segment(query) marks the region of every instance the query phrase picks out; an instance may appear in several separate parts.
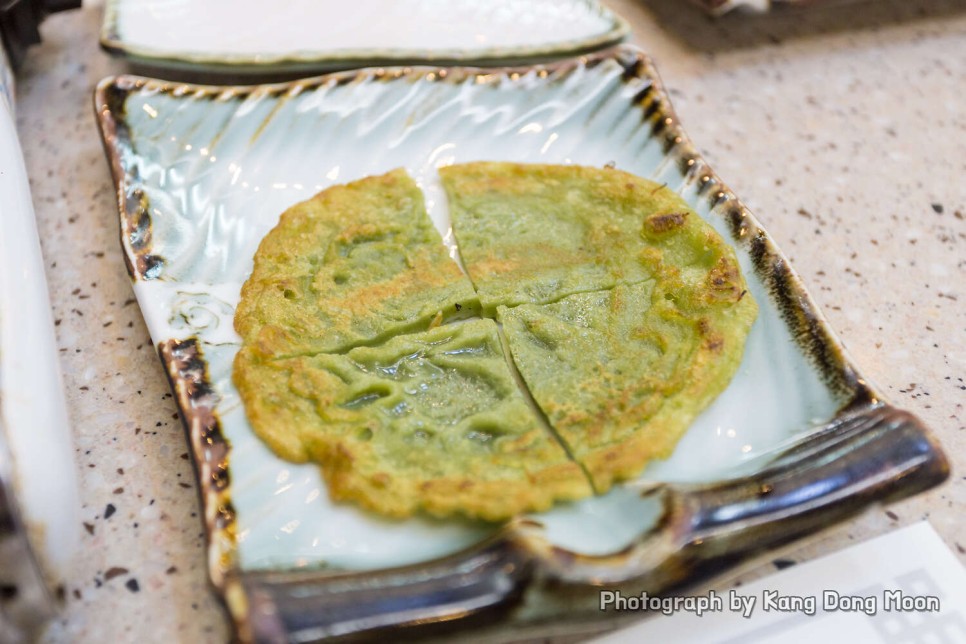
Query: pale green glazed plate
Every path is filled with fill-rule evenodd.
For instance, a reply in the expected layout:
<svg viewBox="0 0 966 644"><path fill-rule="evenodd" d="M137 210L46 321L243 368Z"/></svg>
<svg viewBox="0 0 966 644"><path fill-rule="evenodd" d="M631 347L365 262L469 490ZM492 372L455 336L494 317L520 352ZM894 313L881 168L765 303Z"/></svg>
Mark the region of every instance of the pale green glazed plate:
<svg viewBox="0 0 966 644"><path fill-rule="evenodd" d="M122 240L135 291L183 411L204 497L212 582L224 593L242 639L302 641L395 629L475 628L479 637L503 638L616 627L621 618L596 610L600 587L657 592L694 582L758 553L853 515L872 503L911 495L941 482L949 472L940 448L916 419L893 408L857 373L783 256L756 220L712 172L685 137L649 60L635 48L622 47L544 66L511 69L381 68L335 74L287 84L247 87L191 86L128 76L103 80L94 96L98 118L117 186ZM316 468L281 462L253 435L230 380L231 361L239 345L231 320L257 244L287 207L330 185L404 166L424 190L431 215L450 245L448 215L435 169L443 165L473 160L501 160L602 166L606 163L670 186L734 245L760 313L749 337L743 362L732 384L692 426L670 459L649 466L640 479L606 494L501 526L420 518L394 523L330 501Z"/></svg>
<svg viewBox="0 0 966 644"><path fill-rule="evenodd" d="M100 45L109 52L150 68L229 74L277 75L390 64L521 64L592 51L621 41L628 32L626 21L593 0L358 0L278 0L268 4L251 0L106 0Z"/></svg>

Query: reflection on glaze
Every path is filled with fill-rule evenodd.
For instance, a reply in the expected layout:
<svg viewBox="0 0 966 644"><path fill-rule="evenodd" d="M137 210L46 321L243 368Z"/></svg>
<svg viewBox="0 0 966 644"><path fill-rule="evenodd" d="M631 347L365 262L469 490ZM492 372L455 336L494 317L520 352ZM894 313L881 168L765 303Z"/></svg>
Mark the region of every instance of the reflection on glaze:
<svg viewBox="0 0 966 644"><path fill-rule="evenodd" d="M662 514L662 504L659 499L642 494L639 490L622 487L615 487L605 495L555 507L551 510L532 517L543 525L547 539L556 546L585 555L607 555L619 552L627 547L644 533L656 525Z"/></svg>

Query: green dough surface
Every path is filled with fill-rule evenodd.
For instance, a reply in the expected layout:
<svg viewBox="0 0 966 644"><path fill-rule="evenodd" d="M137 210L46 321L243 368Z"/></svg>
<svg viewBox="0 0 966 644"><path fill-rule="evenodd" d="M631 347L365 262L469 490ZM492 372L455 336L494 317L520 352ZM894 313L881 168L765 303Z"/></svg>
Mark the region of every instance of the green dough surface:
<svg viewBox="0 0 966 644"><path fill-rule="evenodd" d="M674 300L675 285L644 283L617 286L610 290L572 295L552 304L499 308L499 315L514 360L532 395L574 458L584 466L598 492L606 491L615 481L635 477L651 459L667 457L695 417L726 387L742 359L745 339L757 309L749 296L728 304L716 301L691 309Z"/></svg>
<svg viewBox="0 0 966 644"><path fill-rule="evenodd" d="M439 316L439 321L471 314L479 307L473 288L448 253L426 212L421 191L403 170L330 188L284 212L277 226L263 239L255 255L253 272L244 286L235 318L235 327L246 343L267 357L344 351L354 346L382 341L399 333L425 330Z"/></svg>
<svg viewBox="0 0 966 644"><path fill-rule="evenodd" d="M439 516L455 514L496 521L605 491L616 482L638 476L650 460L667 457L693 420L725 389L741 362L746 338L758 312L730 246L672 190L616 169L481 162L440 169L465 275L449 255L425 210L421 191L402 169L329 189L288 210L259 246L234 319L243 341L232 374L254 431L283 459L320 464L330 496L395 518L424 512Z"/></svg>
<svg viewBox="0 0 966 644"><path fill-rule="evenodd" d="M376 348L360 347L341 355L327 354L263 361L244 348L236 360L235 379L255 431L279 454L292 461L318 461L332 497L352 501L386 515L402 517L419 510L438 515L457 513L489 520L505 519L521 512L546 510L557 500L581 498L592 493L586 479L527 403L506 362L494 320L477 319L394 338Z"/></svg>
<svg viewBox="0 0 966 644"><path fill-rule="evenodd" d="M608 289L620 283L634 283L654 278L663 263L686 266L702 259L695 256L724 244L720 237L669 188L616 169L550 165L529 165L495 162L478 162L440 168L440 176L449 200L451 217L462 261L478 292L486 314L492 314L498 306L551 302L575 293Z"/></svg>

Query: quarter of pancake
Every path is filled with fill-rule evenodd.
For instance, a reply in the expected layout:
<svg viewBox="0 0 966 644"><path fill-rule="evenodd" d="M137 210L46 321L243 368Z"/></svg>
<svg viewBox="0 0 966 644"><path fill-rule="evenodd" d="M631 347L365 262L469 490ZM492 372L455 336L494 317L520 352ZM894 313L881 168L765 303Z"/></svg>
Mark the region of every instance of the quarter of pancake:
<svg viewBox="0 0 966 644"><path fill-rule="evenodd" d="M456 513L488 520L502 520L523 512L547 510L556 500L578 499L592 493L581 468L571 460L522 395L504 357L495 321L480 318L391 339L377 347L358 347L342 355L322 354L264 361L248 346L236 358L234 379L255 432L284 459L295 461L311 460L320 464L331 497L351 501L388 516L404 517L420 511L442 516Z"/></svg>
<svg viewBox="0 0 966 644"><path fill-rule="evenodd" d="M340 351L362 344L376 342L400 333L423 329L448 318L466 316L479 307L471 284L451 258L425 210L422 192L402 169L331 188L283 212L278 225L263 239L255 255L252 274L244 285L235 317L235 328L246 343L265 358Z"/></svg>
<svg viewBox="0 0 966 644"><path fill-rule="evenodd" d="M555 303L500 307L498 312L514 360L531 393L574 458L583 465L599 494L616 482L637 476L651 459L668 457L679 439L701 411L726 388L741 360L747 335L758 308L745 292L732 257L723 257L721 265L705 273L706 283L697 290L676 276L629 285L619 284L610 290L571 295Z"/></svg>
<svg viewBox="0 0 966 644"><path fill-rule="evenodd" d="M656 277L657 265L664 259L668 264L689 265L703 250L709 228L672 189L615 169L552 165L476 162L440 168L439 173L449 200L451 216L463 263L478 293L486 314L492 314L497 306L552 302L569 294L608 289L620 283L635 283ZM715 236L711 253L724 243ZM650 233L658 232L659 244Z"/></svg>

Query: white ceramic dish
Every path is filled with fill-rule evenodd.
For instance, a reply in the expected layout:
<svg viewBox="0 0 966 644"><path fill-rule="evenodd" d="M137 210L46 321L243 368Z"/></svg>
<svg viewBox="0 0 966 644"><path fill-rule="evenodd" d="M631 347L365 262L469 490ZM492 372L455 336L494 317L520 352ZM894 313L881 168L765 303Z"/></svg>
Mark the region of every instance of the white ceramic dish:
<svg viewBox="0 0 966 644"><path fill-rule="evenodd" d="M565 578L588 591L603 580L640 583L653 590L707 573L691 541L719 543L714 556L735 559L855 512L873 499L914 492L946 475L942 454L916 421L884 405L847 360L784 259L753 218L698 157L680 129L650 65L639 51L625 47L544 67L491 70L436 68L362 70L280 85L233 88L180 85L133 77L107 79L99 86L95 102L117 185L124 247L138 299L184 412L205 495L213 579L227 594L241 632L301 628L310 597L329 602L328 617L352 623L311 628L364 629L448 619L446 610L402 616L383 607L380 615L353 616L383 591L425 596L427 579L445 580L441 594L454 593L454 575L495 548L517 574L536 565L544 579ZM287 207L330 185L404 166L423 188L433 220L448 239L448 216L436 176L437 167L471 159L615 166L669 185L733 244L761 313L750 334L743 363L731 385L693 425L669 460L651 465L639 480L604 495L500 526L425 519L387 521L350 506L331 504L315 466L281 462L253 435L229 376L239 341L232 328L233 311L258 243ZM538 594L532 613L512 618L509 628L538 623L540 615L571 616L543 585L480 565L480 594L503 601L516 591ZM355 570L362 599L347 591L335 600L327 580ZM403 565L407 582L381 576ZM875 451L901 451L884 461L868 458ZM521 542L534 559L519 563ZM678 563L666 572L661 557Z"/></svg>
<svg viewBox="0 0 966 644"><path fill-rule="evenodd" d="M0 50L0 271L0 586L4 587L0 619L0 640L15 641L13 628L29 631L59 608L70 572L70 564L80 545L80 504L70 430L43 261L27 176L14 122L12 80L5 54Z"/></svg>
<svg viewBox="0 0 966 644"><path fill-rule="evenodd" d="M627 32L626 22L592 0L495 0L481 3L474 0L360 0L345 2L338 0L282 0L269 4L248 0L107 0L101 38L102 46L110 52L149 66L235 73L290 73L354 67L370 64L528 62L584 52L619 42Z"/></svg>

